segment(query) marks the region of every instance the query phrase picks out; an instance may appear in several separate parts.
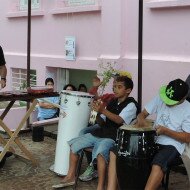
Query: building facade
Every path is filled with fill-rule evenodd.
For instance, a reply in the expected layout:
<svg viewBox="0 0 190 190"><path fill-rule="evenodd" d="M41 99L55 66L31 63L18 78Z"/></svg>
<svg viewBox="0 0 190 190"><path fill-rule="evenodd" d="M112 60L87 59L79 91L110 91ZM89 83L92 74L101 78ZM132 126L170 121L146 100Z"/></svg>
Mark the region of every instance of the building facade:
<svg viewBox="0 0 190 190"><path fill-rule="evenodd" d="M86 83L89 88L91 84L91 78L99 69L99 62L116 62L116 69L126 70L132 73L133 78L135 85L132 95L137 98L138 48L138 0L32 0L31 39L31 68L35 76L33 81L38 85L44 85L44 81L47 76L53 77L56 82L57 90L61 91L64 85L69 82L73 83L77 86L80 83ZM143 21L143 74L142 93L143 105L157 93L160 85L165 84L176 78L181 78L185 80L190 73L190 35L189 37L190 27L189 23L190 15L190 0L144 0ZM23 0L1 0L0 13L0 43L4 50L8 69L8 78L6 90L11 90L18 82L18 73L22 74L26 71L27 63L27 1ZM74 60L67 60L65 48L65 42L68 37L72 37L75 41L75 56ZM111 87L106 90L111 91Z"/></svg>

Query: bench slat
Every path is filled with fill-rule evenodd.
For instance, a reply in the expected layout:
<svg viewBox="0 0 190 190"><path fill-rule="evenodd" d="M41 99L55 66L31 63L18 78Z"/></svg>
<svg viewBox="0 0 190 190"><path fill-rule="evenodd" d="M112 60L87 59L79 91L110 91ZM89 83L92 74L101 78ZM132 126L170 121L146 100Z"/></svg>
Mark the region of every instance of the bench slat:
<svg viewBox="0 0 190 190"><path fill-rule="evenodd" d="M49 119L40 121L36 121L32 123L31 122L31 127L33 127L44 126L48 124L49 125L58 123L59 119L59 117L51 119Z"/></svg>

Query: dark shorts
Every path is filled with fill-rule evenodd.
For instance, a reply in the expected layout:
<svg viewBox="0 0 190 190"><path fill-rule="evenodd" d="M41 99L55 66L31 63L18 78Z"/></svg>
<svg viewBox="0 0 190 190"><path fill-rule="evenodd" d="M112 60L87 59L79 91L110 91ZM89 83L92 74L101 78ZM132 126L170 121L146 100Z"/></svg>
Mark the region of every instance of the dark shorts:
<svg viewBox="0 0 190 190"><path fill-rule="evenodd" d="M176 148L174 146L170 145L158 145L158 150L154 157L152 161L152 165L156 165L160 166L163 172L167 172L166 171L168 167L169 166L177 159L178 159L180 155Z"/></svg>

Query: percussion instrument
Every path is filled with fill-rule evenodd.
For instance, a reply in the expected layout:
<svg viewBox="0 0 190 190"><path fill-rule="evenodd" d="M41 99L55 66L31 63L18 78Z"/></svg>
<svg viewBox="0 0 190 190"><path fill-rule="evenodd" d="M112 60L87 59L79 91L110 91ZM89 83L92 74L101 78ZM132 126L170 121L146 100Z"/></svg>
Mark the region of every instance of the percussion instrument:
<svg viewBox="0 0 190 190"><path fill-rule="evenodd" d="M27 92L31 94L35 94L46 93L53 92L53 88L49 88L46 86L35 86L33 87L29 87L27 88Z"/></svg>
<svg viewBox="0 0 190 190"><path fill-rule="evenodd" d="M89 124L92 125L94 125L96 121L96 119L98 112L97 112L93 110L92 110L90 114Z"/></svg>
<svg viewBox="0 0 190 190"><path fill-rule="evenodd" d="M128 126L124 125L119 128L117 136L116 145L117 143L117 153L118 153L116 162L117 170L118 181L120 189L131 190L144 190L146 183L150 173L151 167L150 163L156 151L156 147L155 142L156 133L154 129L152 127L140 128L136 128L133 126Z"/></svg>
<svg viewBox="0 0 190 190"><path fill-rule="evenodd" d="M65 107L64 111L66 114L66 116L62 114L63 110L61 109L60 108L60 113L58 125L58 133L57 140L55 157L54 172L58 174L59 175L66 175L68 171L69 167L69 162L70 148L67 142L72 139L78 136L79 132L85 127L87 127L90 115L91 107L91 103L93 99L94 96L89 94L89 93L74 91L69 91L63 90L61 93L61 107Z"/></svg>

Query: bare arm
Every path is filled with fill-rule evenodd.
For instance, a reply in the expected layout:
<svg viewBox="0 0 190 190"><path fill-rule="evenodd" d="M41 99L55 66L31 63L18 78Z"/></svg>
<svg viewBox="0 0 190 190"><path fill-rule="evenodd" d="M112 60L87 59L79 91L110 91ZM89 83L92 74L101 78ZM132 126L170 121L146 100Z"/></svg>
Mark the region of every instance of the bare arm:
<svg viewBox="0 0 190 190"><path fill-rule="evenodd" d="M122 124L124 122L123 120L119 115L111 113L111 112L106 109L105 108L102 102L97 101L92 104L92 109L98 112L98 113L103 114L109 119L118 124Z"/></svg>
<svg viewBox="0 0 190 190"><path fill-rule="evenodd" d="M150 114L144 109L141 113L138 114L137 118L137 122L136 127L145 127L149 125L147 121L145 120L148 115Z"/></svg>
<svg viewBox="0 0 190 190"><path fill-rule="evenodd" d="M7 70L6 65L2 65L1 67L0 65L0 74L1 78L6 78L7 74Z"/></svg>
<svg viewBox="0 0 190 190"><path fill-rule="evenodd" d="M165 135L170 137L178 141L185 143L189 143L190 141L190 133L184 132L177 132L163 126L160 126L160 125L156 127L156 131L158 135Z"/></svg>
<svg viewBox="0 0 190 190"><path fill-rule="evenodd" d="M1 67L0 65L0 70L1 82L1 86L3 89L6 85L6 81L7 71L6 65L2 65Z"/></svg>
<svg viewBox="0 0 190 190"><path fill-rule="evenodd" d="M103 114L109 119L114 122L118 124L120 124L124 123L124 121L119 115L111 113L111 112L106 109L104 109L100 112Z"/></svg>
<svg viewBox="0 0 190 190"><path fill-rule="evenodd" d="M57 108L53 105L48 103L42 102L40 102L38 103L40 107L47 109L55 109Z"/></svg>

